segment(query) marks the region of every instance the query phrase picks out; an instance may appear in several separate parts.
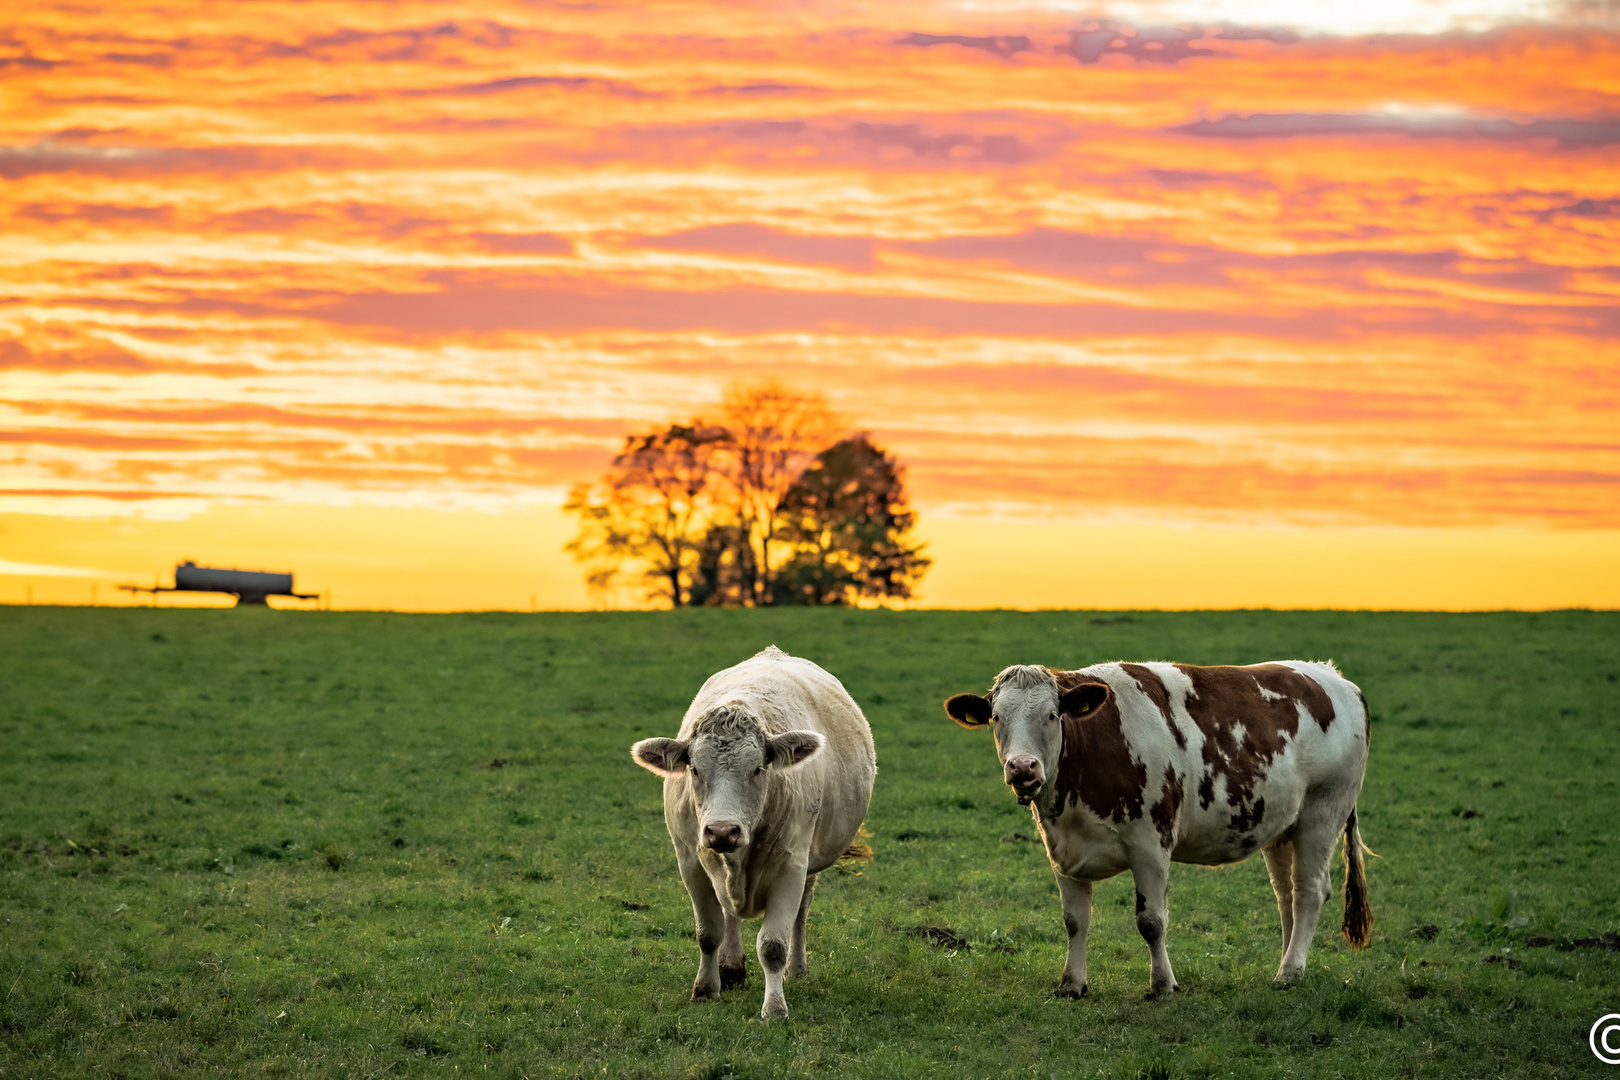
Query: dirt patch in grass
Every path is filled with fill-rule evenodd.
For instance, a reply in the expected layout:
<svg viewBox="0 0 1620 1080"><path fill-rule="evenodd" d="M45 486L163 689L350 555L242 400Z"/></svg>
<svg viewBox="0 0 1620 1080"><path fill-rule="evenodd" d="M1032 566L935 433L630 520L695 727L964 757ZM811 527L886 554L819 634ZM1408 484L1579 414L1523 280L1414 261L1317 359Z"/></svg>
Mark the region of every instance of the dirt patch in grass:
<svg viewBox="0 0 1620 1080"><path fill-rule="evenodd" d="M908 935L922 939L937 947L961 951L966 951L972 948L971 943L949 927L927 925L907 928L904 932Z"/></svg>

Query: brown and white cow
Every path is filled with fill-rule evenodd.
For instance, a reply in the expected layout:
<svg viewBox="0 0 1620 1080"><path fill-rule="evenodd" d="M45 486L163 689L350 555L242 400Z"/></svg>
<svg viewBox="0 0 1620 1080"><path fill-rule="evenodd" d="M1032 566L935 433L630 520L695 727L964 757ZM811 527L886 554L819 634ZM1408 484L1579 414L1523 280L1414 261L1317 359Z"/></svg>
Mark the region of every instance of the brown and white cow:
<svg viewBox="0 0 1620 1080"><path fill-rule="evenodd" d="M1323 905L1331 893L1329 861L1340 833L1344 833L1346 870L1343 934L1354 948L1365 948L1371 924L1355 807L1368 760L1369 716L1360 690L1328 663L1286 661L1242 667L1204 667L1167 663L1106 663L1070 672L1016 665L1001 671L988 695L958 694L945 703L946 712L964 728L992 727L1006 782L1031 809L1058 882L1070 942L1057 994L1077 998L1087 991L1086 948L1094 882L1131 870L1136 885L1136 924L1152 954L1151 994L1168 993L1177 987L1165 945L1169 863L1226 864L1263 850L1282 919L1283 951L1277 981L1289 981L1302 972Z"/></svg>
<svg viewBox="0 0 1620 1080"><path fill-rule="evenodd" d="M746 661L709 677L686 712L677 739L651 738L635 743L631 754L637 763L664 778L665 817L682 877L693 904L701 956L692 1000L719 999L722 988L742 984L746 975L740 936L740 919L764 916L756 947L766 986L761 1017L786 1017L783 977L806 971L805 923L818 873L834 864L852 844L868 808L876 771L874 744L864 715L837 679L810 661L789 656L772 646Z"/></svg>

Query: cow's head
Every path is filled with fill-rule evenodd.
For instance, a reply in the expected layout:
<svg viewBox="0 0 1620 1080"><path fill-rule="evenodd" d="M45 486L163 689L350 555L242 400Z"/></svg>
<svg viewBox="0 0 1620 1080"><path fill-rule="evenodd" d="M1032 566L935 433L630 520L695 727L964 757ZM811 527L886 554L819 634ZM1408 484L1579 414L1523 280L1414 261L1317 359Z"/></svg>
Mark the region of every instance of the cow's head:
<svg viewBox="0 0 1620 1080"><path fill-rule="evenodd" d="M667 779L689 774L691 792L698 810L700 846L722 853L734 852L750 845L764 807L770 769L790 769L806 761L822 749L825 737L814 731L796 730L773 736L765 734L754 717L738 704L715 707L698 720L690 740L651 738L637 742L630 751L637 764Z"/></svg>
<svg viewBox="0 0 1620 1080"><path fill-rule="evenodd" d="M958 694L945 701L946 712L961 726L971 728L992 726L1005 780L1021 803L1028 805L1055 776L1063 744L1061 716L1085 716L1106 702L1110 689L1103 682L1087 681L1062 692L1054 673L1043 667L1019 664L1001 671L988 695Z"/></svg>

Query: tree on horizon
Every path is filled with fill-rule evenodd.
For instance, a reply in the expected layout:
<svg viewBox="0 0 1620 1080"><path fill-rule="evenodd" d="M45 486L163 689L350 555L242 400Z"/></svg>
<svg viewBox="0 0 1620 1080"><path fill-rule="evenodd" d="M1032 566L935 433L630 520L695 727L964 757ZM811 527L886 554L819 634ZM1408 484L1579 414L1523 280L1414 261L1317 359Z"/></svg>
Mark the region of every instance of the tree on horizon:
<svg viewBox="0 0 1620 1080"><path fill-rule="evenodd" d="M690 605L689 585L699 556L698 542L720 502L717 489L724 481L718 459L731 439L726 428L696 420L687 425L674 424L665 430L627 437L624 451L614 458L610 471L596 484L580 483L573 488L563 510L581 516L580 534L564 548L587 566L586 579L589 589L607 591L629 562L642 564L638 575L650 599L666 598L674 608Z"/></svg>
<svg viewBox="0 0 1620 1080"><path fill-rule="evenodd" d="M906 503L902 467L862 433L842 440L818 454L786 493L779 507L782 523L778 534L794 553L792 559L776 571L771 595L775 604L840 605L863 599L906 599L933 561L905 538L915 524L915 514Z"/></svg>
<svg viewBox="0 0 1620 1080"><path fill-rule="evenodd" d="M822 397L771 382L729 390L722 404L720 424L697 420L630 437L603 478L574 486L563 510L580 516L580 533L564 548L585 565L587 586L597 593L640 587L643 599L679 606L841 605L908 598L931 562L907 536L916 520L904 497L903 468L862 434L840 438L840 425Z"/></svg>

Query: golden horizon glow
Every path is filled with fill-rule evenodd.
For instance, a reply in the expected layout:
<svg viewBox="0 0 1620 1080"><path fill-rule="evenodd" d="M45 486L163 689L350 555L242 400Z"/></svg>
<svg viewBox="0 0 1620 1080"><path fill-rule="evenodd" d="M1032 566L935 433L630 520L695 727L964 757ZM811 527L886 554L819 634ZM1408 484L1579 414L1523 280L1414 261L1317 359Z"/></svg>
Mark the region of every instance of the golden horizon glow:
<svg viewBox="0 0 1620 1080"><path fill-rule="evenodd" d="M1003 520L935 516L917 529L935 563L910 608L1125 609L1334 608L1361 610L1453 610L1620 608L1620 576L1612 572L1620 530L1178 527L1043 519ZM553 505L501 512L393 507L347 508L277 503L261 506L219 504L179 520L0 514L0 531L15 559L0 562L0 605L229 607L229 595L126 592L119 585L168 586L181 558L228 568L294 572L297 591L319 595L314 602L273 597L271 605L295 610L399 610L420 612L585 610L603 607L605 598L587 594L576 564L561 551L575 524Z"/></svg>
<svg viewBox="0 0 1620 1080"><path fill-rule="evenodd" d="M31 573L39 596L108 583L132 530L201 546L221 519L317 522L331 552L278 524L284 556L247 542L271 566L320 567L333 589L385 607L386 580L353 564L345 536L385 538L395 521L457 522L407 556L498 607L541 589L540 608L588 605L557 548L555 508L571 483L599 474L628 433L714 409L726 385L767 375L814 390L901 460L935 557L924 604L1030 606L1041 586L1001 576L1007 543L1058 553L1075 527L1123 566L1148 549L1184 568L1228 566L1175 539L1202 526L1211 551L1247 534L1254 568L1310 562L1300 529L1444 608L1620 604L1620 555L1592 542L1620 528L1620 26L1551 7L1489 0L1370 5L1351 22L1280 29L1276 6L1173 0L1072 9L1037 5L590 5L313 2L232 6L150 2L101 9L42 2L10 17L0 55L0 603ZM1300 570L1297 590L1245 571L1196 595L1137 586L1157 606L1366 604ZM1438 585L1387 568L1388 545L1404 535L1426 574L1446 573L1441 536L1474 553ZM1466 581L1496 553L1528 571L1549 559L1584 569L1518 573L1526 587ZM477 545L522 523L538 539L531 566L509 537L498 559ZM103 537L75 562L40 547L39 537ZM524 590L457 576L480 562L535 582ZM443 609L453 597L401 590L393 606ZM1089 602L1079 583L1042 607Z"/></svg>

